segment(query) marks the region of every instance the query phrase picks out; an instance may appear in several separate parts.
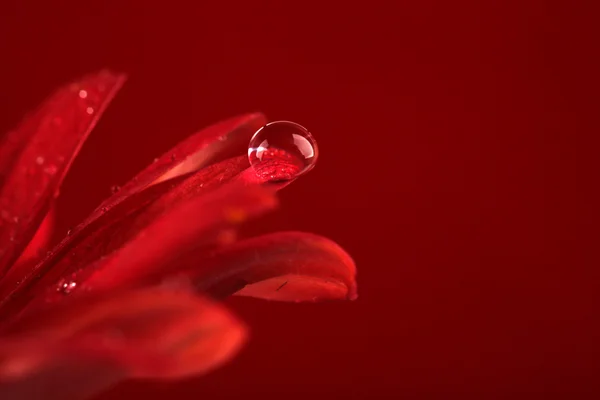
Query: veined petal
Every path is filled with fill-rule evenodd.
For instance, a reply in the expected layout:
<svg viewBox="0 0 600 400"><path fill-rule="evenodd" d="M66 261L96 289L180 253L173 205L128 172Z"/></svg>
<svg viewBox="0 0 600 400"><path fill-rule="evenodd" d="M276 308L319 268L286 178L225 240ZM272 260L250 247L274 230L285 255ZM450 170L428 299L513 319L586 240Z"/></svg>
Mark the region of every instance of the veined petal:
<svg viewBox="0 0 600 400"><path fill-rule="evenodd" d="M0 282L0 304L4 310L6 304L12 301L15 295L19 295L21 305L34 295L35 287L52 285L61 277L67 276L94 262L99 258L121 247L153 221L181 202L192 197L200 196L216 187L223 185L238 175L248 167L248 159L242 156L212 165L195 173L174 178L167 181L155 184L140 192L135 193L115 204L112 208L103 210L104 215L90 221L89 225L81 226L78 233L66 237L50 254L45 260L30 268L24 279L17 284L13 279Z"/></svg>
<svg viewBox="0 0 600 400"><path fill-rule="evenodd" d="M317 235L300 232L278 232L241 241L220 249L207 259L198 260L198 266L185 272L199 289L219 297L233 294L260 298L269 300L290 301L312 301L336 299L353 299L357 298L355 264L349 255L339 246L331 240Z"/></svg>
<svg viewBox="0 0 600 400"><path fill-rule="evenodd" d="M118 191L106 200L82 223L72 230L72 238L78 237L80 231L97 219L103 217L106 212L131 196L144 190L150 186L178 177L196 172L216 161L239 154L240 145L244 145L244 152L251 135L267 122L263 114L256 113L239 116L214 124L189 137L164 154L133 178ZM205 180L210 176L206 173ZM220 171L211 171L216 174Z"/></svg>
<svg viewBox="0 0 600 400"><path fill-rule="evenodd" d="M0 278L5 275L12 264L16 261L31 239L50 208L68 169L83 143L112 99L125 81L125 75L104 71L93 75L90 75L77 82L61 88L45 101L37 111L25 119L15 131L9 133L0 146Z"/></svg>
<svg viewBox="0 0 600 400"><path fill-rule="evenodd" d="M233 118L213 125L193 135L176 146L140 173L116 193L104 202L82 223L71 230L70 234L55 248L47 259L36 265L15 285L14 279L9 282L0 282L0 308L9 301L17 292L39 280L52 268L54 272L53 277L64 273L66 267L57 266L67 253L76 247L85 246L87 250L96 250L85 252L85 258L76 262L75 270L81 265L93 262L94 258L117 247L119 240L111 240L111 248L102 249L102 244L107 244L105 240L90 246L90 237L94 237L98 234L113 235L110 228L126 216L130 217L148 204L170 190L190 175L194 175L187 183L188 187L196 187L203 190L210 186L227 181L248 167L247 157L239 157L206 167L210 163L232 153L239 154L243 144L244 153L251 135L265 123L265 117L258 112ZM139 220L135 225L140 226Z"/></svg>
<svg viewBox="0 0 600 400"><path fill-rule="evenodd" d="M132 214L125 214L113 224L83 236L83 241L69 251L55 264L49 264L40 278L31 280L23 289L5 302L4 312L6 316L13 316L33 299L37 302L59 302L64 296L59 287L59 282L75 282L78 291L95 290L108 290L117 287L136 285L146 277L151 276L166 263L175 268L182 253L191 247L205 252L231 239L232 229L245 220L259 215L273 208L276 204L273 191L259 186L233 182L205 192L183 180L179 185L153 203ZM161 185L172 185L169 181L147 189L151 191L159 189ZM196 178L204 174L204 170L189 178ZM117 211L125 202L113 209Z"/></svg>

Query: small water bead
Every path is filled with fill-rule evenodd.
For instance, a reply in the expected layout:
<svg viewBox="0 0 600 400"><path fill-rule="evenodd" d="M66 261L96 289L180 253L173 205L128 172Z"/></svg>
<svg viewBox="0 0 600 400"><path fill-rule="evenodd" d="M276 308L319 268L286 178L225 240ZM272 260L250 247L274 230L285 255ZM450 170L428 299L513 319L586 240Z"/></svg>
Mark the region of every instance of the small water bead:
<svg viewBox="0 0 600 400"><path fill-rule="evenodd" d="M66 280L64 279L58 282L57 291L66 295L71 293L77 286L77 282L70 280Z"/></svg>
<svg viewBox="0 0 600 400"><path fill-rule="evenodd" d="M288 121L275 121L264 126L255 133L249 143L248 152L249 161L259 177L274 182L283 182L291 180L305 174L315 166L318 156L318 148L316 142L308 130L301 125Z"/></svg>

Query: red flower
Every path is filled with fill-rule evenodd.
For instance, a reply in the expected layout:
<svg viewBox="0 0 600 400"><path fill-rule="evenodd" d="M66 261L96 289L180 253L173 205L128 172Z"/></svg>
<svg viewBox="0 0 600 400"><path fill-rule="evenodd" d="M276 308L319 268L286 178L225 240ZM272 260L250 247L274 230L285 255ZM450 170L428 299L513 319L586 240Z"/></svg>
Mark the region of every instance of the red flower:
<svg viewBox="0 0 600 400"><path fill-rule="evenodd" d="M61 183L81 145L126 78L122 75L103 71L56 91L36 112L26 118L19 128L5 137L0 151L0 398L82 398L126 378L178 378L201 373L228 360L244 342L245 326L214 300L232 294L295 302L356 297L355 268L351 258L334 242L308 233L284 232L235 241L235 227L276 207L275 191L287 183L267 183L251 166L243 153L252 133L265 124L262 114L249 114L221 122L189 137L145 169L103 203L44 257L40 256L52 227L53 207Z"/></svg>

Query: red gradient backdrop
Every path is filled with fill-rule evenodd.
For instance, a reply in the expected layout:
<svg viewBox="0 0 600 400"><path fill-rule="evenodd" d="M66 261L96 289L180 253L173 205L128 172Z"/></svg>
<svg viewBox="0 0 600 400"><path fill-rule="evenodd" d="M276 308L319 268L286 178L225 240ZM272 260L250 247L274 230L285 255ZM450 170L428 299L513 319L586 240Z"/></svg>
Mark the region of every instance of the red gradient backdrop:
<svg viewBox="0 0 600 400"><path fill-rule="evenodd" d="M282 209L248 229L255 232L285 229L307 230L334 238L352 254L359 268L359 299L353 303L295 305L236 299L229 303L252 327L252 341L233 363L209 375L179 383L129 383L105 395L104 399L130 399L259 397L265 399L346 398L401 398L508 397L587 396L600 389L597 311L594 301L598 279L590 276L592 264L584 250L589 243L579 229L581 182L576 180L575 133L590 127L583 118L589 73L594 71L592 12L541 1L505 2L474 1L320 2L295 1L201 2L3 1L0 7L0 127L4 132L57 85L104 66L129 73L131 78L79 156L62 192L59 233L64 233L121 183L189 133L225 117L260 109L272 119L289 119L307 126L319 141L322 158L314 171L281 193Z"/></svg>

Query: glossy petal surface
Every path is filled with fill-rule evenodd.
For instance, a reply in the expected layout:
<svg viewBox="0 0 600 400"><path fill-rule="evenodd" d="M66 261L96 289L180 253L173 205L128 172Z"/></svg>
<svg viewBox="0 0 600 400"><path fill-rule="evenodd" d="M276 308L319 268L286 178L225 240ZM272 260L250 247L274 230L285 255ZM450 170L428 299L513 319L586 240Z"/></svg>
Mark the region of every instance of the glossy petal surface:
<svg viewBox="0 0 600 400"><path fill-rule="evenodd" d="M249 166L246 157L240 156L205 168L193 174L181 176L153 185L145 190L134 194L123 200L110 209L105 209L103 215L81 228L77 236L72 235L65 238L50 255L48 258L34 268L26 280L18 286L0 285L0 292L4 293L2 304L8 303L15 295L19 296L19 308L40 291L35 288L43 288L54 284L62 277L67 277L94 263L98 259L115 251L134 238L149 225L180 204L192 198L198 198L217 187L223 185ZM173 227L170 234L179 237L177 228ZM230 192L233 201L237 193ZM215 203L211 209L219 206ZM236 183L241 188L244 184ZM9 310L14 312L14 306ZM12 280L7 283L12 285Z"/></svg>
<svg viewBox="0 0 600 400"><path fill-rule="evenodd" d="M104 71L84 78L80 81L61 88L45 101L37 111L25 119L15 131L9 133L0 146L0 215L0 277L4 276L12 264L16 260L32 238L49 209L52 202L69 167L81 146L114 96L125 80L125 76Z"/></svg>
<svg viewBox="0 0 600 400"><path fill-rule="evenodd" d="M176 208L171 209L161 218L155 221L125 246L111 256L101 261L79 278L85 290L113 290L118 287L155 282L151 280L170 275L183 265L189 256L194 257L195 253L205 253L227 241L227 236L232 228L250 218L256 217L276 207L276 200L273 192L258 186L243 186L238 183L233 183L208 194L193 198Z"/></svg>
<svg viewBox="0 0 600 400"><path fill-rule="evenodd" d="M138 174L119 190L106 200L79 226L74 229L73 237L77 236L80 230L105 214L105 210L110 209L134 194L139 192L151 185L180 176L198 171L209 165L220 156L224 158L240 154L239 148L241 143L245 146L253 133L265 123L265 117L258 113L239 116L220 122L202 130L186 139L164 154Z"/></svg>
<svg viewBox="0 0 600 400"><path fill-rule="evenodd" d="M353 299L357 298L356 285L356 270L354 262L348 254L336 244L330 240L320 236L301 232L280 232L244 240L220 250L202 262L198 268L188 271L198 288L220 297L232 294L282 301L311 301L335 299Z"/></svg>

